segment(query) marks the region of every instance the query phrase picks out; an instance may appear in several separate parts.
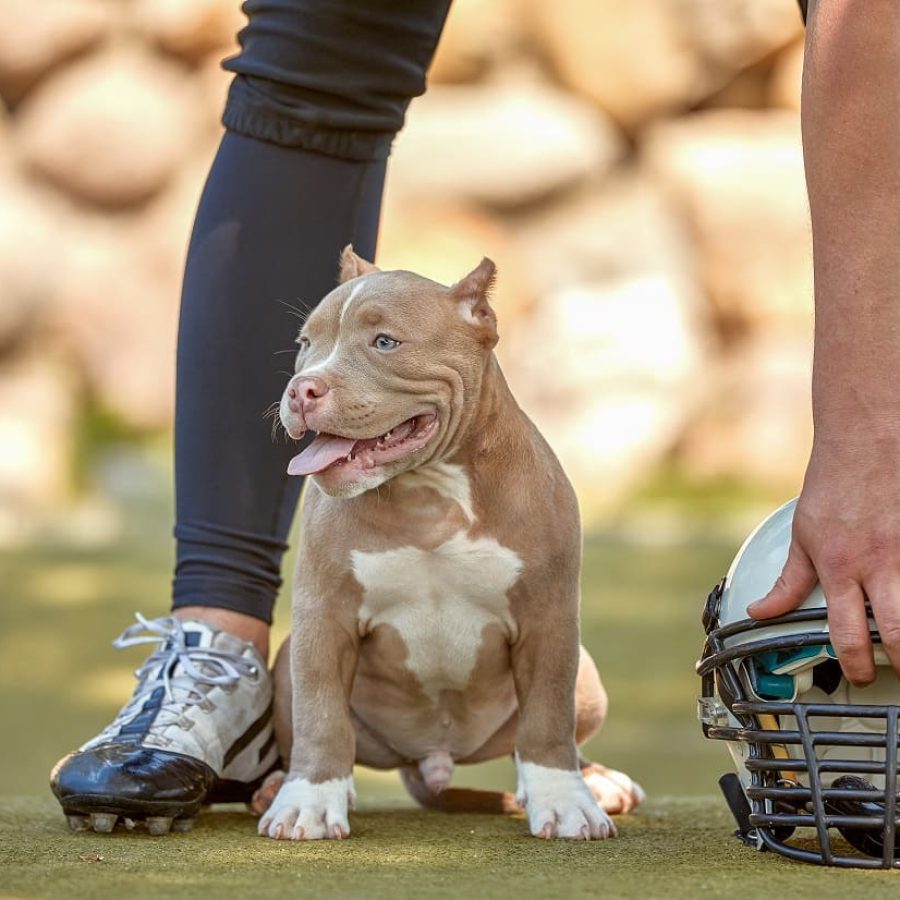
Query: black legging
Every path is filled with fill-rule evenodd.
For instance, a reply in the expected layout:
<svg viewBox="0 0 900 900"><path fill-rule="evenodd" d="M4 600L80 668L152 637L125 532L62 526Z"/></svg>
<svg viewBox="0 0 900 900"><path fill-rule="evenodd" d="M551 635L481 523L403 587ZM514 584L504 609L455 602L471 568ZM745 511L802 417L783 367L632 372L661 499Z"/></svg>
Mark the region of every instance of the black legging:
<svg viewBox="0 0 900 900"><path fill-rule="evenodd" d="M299 324L288 305L306 310L334 287L340 248L351 242L364 257L373 257L387 156L410 99L424 91L426 73L450 0L381 0L373 4L335 0L248 0L244 6L251 22L241 34L242 53L225 65L237 73L223 118L227 129L201 198L186 264L178 344L175 444L177 562L173 587L173 608L194 605L226 608L269 621L280 584L280 566L302 479L286 476L286 464L296 448L273 438L263 412L280 395L294 360L290 352Z"/></svg>

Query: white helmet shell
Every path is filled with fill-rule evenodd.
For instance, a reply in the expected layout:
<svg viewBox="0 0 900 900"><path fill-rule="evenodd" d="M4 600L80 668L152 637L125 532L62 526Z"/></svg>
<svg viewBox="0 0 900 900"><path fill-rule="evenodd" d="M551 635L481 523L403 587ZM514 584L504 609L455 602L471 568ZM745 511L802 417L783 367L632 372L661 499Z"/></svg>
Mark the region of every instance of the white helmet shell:
<svg viewBox="0 0 900 900"><path fill-rule="evenodd" d="M734 560L725 578L719 610L719 625L732 623L749 617L747 609L751 603L762 598L772 589L786 562L791 541L793 517L797 502L796 498L784 504L763 521L747 538ZM806 609L825 607L825 597L819 585L816 586L799 608ZM753 633L753 640L766 636L767 629ZM780 627L774 626L771 633L777 633ZM820 628L827 630L823 622Z"/></svg>

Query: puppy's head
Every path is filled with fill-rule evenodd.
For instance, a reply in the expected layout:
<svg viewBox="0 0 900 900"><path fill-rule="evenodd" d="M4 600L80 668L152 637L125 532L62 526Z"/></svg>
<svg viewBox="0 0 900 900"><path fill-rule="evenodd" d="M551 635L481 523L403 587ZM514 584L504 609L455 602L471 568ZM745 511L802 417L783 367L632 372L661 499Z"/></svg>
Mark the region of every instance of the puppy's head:
<svg viewBox="0 0 900 900"><path fill-rule="evenodd" d="M496 266L488 259L450 288L407 271L383 271L356 255L348 245L341 257L340 285L321 301L300 331L295 371L282 396L280 411L281 421L292 438L299 439L309 430L318 432L312 443L290 462L289 473L310 475L325 494L350 498L381 484L400 473L449 455L457 445L476 408L485 366L498 339L495 314L487 301Z"/></svg>

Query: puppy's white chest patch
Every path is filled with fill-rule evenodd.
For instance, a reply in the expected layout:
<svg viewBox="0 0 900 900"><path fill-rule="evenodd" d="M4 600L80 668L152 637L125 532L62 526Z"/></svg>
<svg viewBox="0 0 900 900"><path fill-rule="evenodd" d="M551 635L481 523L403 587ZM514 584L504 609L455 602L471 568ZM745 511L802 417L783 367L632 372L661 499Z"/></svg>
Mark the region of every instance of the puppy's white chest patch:
<svg viewBox="0 0 900 900"><path fill-rule="evenodd" d="M511 615L507 593L522 571L522 561L516 553L488 536L471 540L461 532L432 550L404 547L381 552L351 552L353 571L364 592L364 600L359 612L360 629L365 633L380 625L390 625L396 629L407 648L406 665L433 700L441 690L461 690L465 688L474 669L485 626L498 623L513 640L515 636L515 624Z"/></svg>

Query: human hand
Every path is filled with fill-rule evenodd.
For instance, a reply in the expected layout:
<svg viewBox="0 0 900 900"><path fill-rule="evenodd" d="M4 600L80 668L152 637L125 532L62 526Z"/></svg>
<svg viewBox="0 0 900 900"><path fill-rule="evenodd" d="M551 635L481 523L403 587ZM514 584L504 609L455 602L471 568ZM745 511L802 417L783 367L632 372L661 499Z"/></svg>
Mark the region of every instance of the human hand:
<svg viewBox="0 0 900 900"><path fill-rule="evenodd" d="M884 647L894 669L900 674L900 423L868 433L856 441L845 436L831 441L819 440L813 450L802 491L794 514L792 540L787 560L777 583L765 597L749 606L748 613L757 620L785 614L799 606L819 581L826 596L830 636L845 675L857 687L874 681L875 671L865 604L868 598Z"/></svg>

